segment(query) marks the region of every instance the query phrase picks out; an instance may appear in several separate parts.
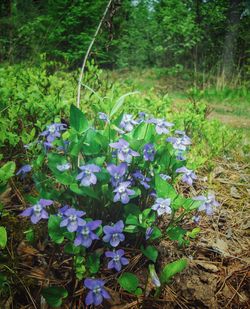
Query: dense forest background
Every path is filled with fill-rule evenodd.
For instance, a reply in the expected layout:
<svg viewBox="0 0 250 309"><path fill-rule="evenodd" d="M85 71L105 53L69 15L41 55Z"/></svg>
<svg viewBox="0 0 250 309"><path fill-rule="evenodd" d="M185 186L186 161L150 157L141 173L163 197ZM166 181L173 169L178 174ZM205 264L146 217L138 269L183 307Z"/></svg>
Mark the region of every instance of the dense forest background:
<svg viewBox="0 0 250 309"><path fill-rule="evenodd" d="M250 1L237 0L113 0L106 19L90 56L101 66L107 68L162 67L167 68L173 72L180 72L184 70L191 70L194 74L202 73L225 78L229 80L236 76L247 79L249 74L250 32ZM79 66L91 40L108 1L101 0L2 0L0 4L0 62L16 63L26 60L36 62L42 54L46 55L46 59L56 60L65 63L70 69Z"/></svg>

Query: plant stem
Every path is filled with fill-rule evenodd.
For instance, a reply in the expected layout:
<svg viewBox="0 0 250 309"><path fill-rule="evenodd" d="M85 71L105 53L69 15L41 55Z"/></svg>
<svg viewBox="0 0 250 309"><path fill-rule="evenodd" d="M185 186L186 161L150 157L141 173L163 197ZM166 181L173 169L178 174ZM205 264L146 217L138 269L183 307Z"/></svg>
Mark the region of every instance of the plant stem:
<svg viewBox="0 0 250 309"><path fill-rule="evenodd" d="M78 84L77 101L77 106L79 109L80 105L81 89L82 83L83 75L87 60L93 45L101 27L107 13L110 6L112 2L112 0L110 0L107 5L104 12L102 17L97 28L93 38L92 39L89 46L84 58L80 74Z"/></svg>

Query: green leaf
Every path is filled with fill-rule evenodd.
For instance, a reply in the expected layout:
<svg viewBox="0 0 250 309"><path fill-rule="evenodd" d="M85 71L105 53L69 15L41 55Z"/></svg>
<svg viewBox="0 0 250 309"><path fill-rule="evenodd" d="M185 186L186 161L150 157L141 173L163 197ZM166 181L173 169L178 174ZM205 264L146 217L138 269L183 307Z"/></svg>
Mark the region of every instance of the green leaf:
<svg viewBox="0 0 250 309"><path fill-rule="evenodd" d="M159 228L155 227L153 227L153 231L152 234L151 234L149 239L152 240L154 240L160 238L162 235L161 230Z"/></svg>
<svg viewBox="0 0 250 309"><path fill-rule="evenodd" d="M0 230L0 248L3 248L1 249L5 248L5 247L7 243L7 233L5 227L2 227L1 225Z"/></svg>
<svg viewBox="0 0 250 309"><path fill-rule="evenodd" d="M66 158L58 154L54 153L49 153L48 156L48 165L53 174L57 181L65 185L68 185L72 183L73 181L73 176L69 175L68 172L62 172L57 169L57 166L63 164L67 162Z"/></svg>
<svg viewBox="0 0 250 309"><path fill-rule="evenodd" d="M126 216L128 216L130 214L137 216L141 213L141 212L138 206L134 204L130 203L125 205L124 206L124 211Z"/></svg>
<svg viewBox="0 0 250 309"><path fill-rule="evenodd" d="M88 123L88 122L83 113L83 112L74 105L72 104L70 108L70 126L75 129L78 133L81 133L87 130L89 126Z"/></svg>
<svg viewBox="0 0 250 309"><path fill-rule="evenodd" d="M70 190L79 195L85 196L89 196L93 198L98 199L98 195L97 194L92 188L88 187L82 187L84 186L79 187L78 184L74 183L70 185Z"/></svg>
<svg viewBox="0 0 250 309"><path fill-rule="evenodd" d="M187 237L189 237L193 239L198 235L201 229L198 227L194 228L191 232L187 232Z"/></svg>
<svg viewBox="0 0 250 309"><path fill-rule="evenodd" d="M56 308L60 307L62 304L62 300L68 296L68 293L66 289L62 287L47 287L49 288L45 288L42 290L42 294L49 306Z"/></svg>
<svg viewBox="0 0 250 309"><path fill-rule="evenodd" d="M176 199L177 194L175 190L172 186L171 184L170 184L166 181L161 178L160 175L157 174L155 178L155 186L157 194L157 197L166 198L170 198L173 200L175 197Z"/></svg>
<svg viewBox="0 0 250 309"><path fill-rule="evenodd" d="M91 254L87 257L87 261L86 266L87 267L91 274L95 274L99 271L100 267L100 258L101 254L97 252L95 252Z"/></svg>
<svg viewBox="0 0 250 309"><path fill-rule="evenodd" d="M76 255L80 253L81 247L79 246L75 246L71 243L67 243L64 248L64 252L68 254Z"/></svg>
<svg viewBox="0 0 250 309"><path fill-rule="evenodd" d="M160 279L162 284L167 283L170 281L173 276L182 271L186 268L187 264L187 260L185 259L181 259L179 260L178 260L166 265L163 270L160 276Z"/></svg>
<svg viewBox="0 0 250 309"><path fill-rule="evenodd" d="M144 293L143 292L141 288L137 288L134 293L136 296L140 296Z"/></svg>
<svg viewBox="0 0 250 309"><path fill-rule="evenodd" d="M78 280L82 280L84 276L84 275L86 272L85 262L85 258L81 256L75 256L74 259L74 266L76 274L76 278L77 276Z"/></svg>
<svg viewBox="0 0 250 309"><path fill-rule="evenodd" d="M9 161L0 168L0 183L2 184L6 184L9 179L13 176L14 176L16 166L14 161Z"/></svg>
<svg viewBox="0 0 250 309"><path fill-rule="evenodd" d="M49 218L48 223L48 233L50 237L55 243L60 244L64 241L64 232L62 228L60 226L61 218L55 215L51 215Z"/></svg>
<svg viewBox="0 0 250 309"><path fill-rule="evenodd" d="M202 201L196 200L198 201L188 198L186 199L185 200L185 201L183 205L183 208L188 211L191 211L200 207L202 203Z"/></svg>
<svg viewBox="0 0 250 309"><path fill-rule="evenodd" d="M34 243L35 239L35 233L33 228L28 229L30 230L24 231L24 232L26 240L30 243Z"/></svg>
<svg viewBox="0 0 250 309"><path fill-rule="evenodd" d="M186 230L178 226L171 226L166 230L167 234L171 240L175 241L179 241L178 242L179 245L183 245L184 242L185 244L185 240L184 238L186 234Z"/></svg>
<svg viewBox="0 0 250 309"><path fill-rule="evenodd" d="M142 252L148 259L154 261L152 262L156 262L158 255L158 251L155 247L151 246L147 246L145 249L142 245L141 250Z"/></svg>
<svg viewBox="0 0 250 309"><path fill-rule="evenodd" d="M124 232L131 233L137 233L138 231L138 227L133 225L129 225L124 228Z"/></svg>
<svg viewBox="0 0 250 309"><path fill-rule="evenodd" d="M139 280L138 279L134 274L127 272L125 272L119 277L118 282L123 289L131 293L135 293L139 284Z"/></svg>
<svg viewBox="0 0 250 309"><path fill-rule="evenodd" d="M125 222L126 224L131 225L135 225L135 226L139 224L137 216L130 214L129 214Z"/></svg>
<svg viewBox="0 0 250 309"><path fill-rule="evenodd" d="M122 106L124 102L126 97L130 95L141 93L138 91L134 91L136 92L130 92L123 95L117 100L115 104L111 110L110 115L110 119L115 113L119 112L118 111Z"/></svg>

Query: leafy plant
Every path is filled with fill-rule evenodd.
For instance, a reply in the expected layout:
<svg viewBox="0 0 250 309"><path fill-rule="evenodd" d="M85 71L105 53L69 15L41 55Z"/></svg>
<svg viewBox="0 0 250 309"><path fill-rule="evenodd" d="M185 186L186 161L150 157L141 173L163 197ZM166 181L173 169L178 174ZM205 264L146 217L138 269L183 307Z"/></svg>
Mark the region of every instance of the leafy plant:
<svg viewBox="0 0 250 309"><path fill-rule="evenodd" d="M185 196L176 190L175 184L181 181L191 186L197 177L194 172L185 167L188 163L187 157L191 143L190 138L182 131L172 129L173 124L164 119L150 117L140 113L138 119L130 114L119 113L121 105L119 101L109 114L99 113L99 119L89 120L84 113L74 106L70 107L70 126L59 122L48 125L46 130L41 133L39 141L40 149L39 159L40 163L36 164L38 159L34 157L33 168L33 177L37 190L37 196L31 199L33 205L22 211L21 216L28 217L34 225L43 220L48 220L48 235L57 248L72 257L76 277L80 280L84 279L84 286L89 290L86 299L86 304L98 305L110 296L105 287L105 278L99 279L103 269L108 268L110 272L121 272L123 268L129 268L129 258L124 248L137 248L148 261L157 264L158 253L157 246L158 240L167 237L173 240L178 240L180 245L185 245L196 236L198 230L194 228L188 231L183 223L185 219L195 225L192 217L202 210L210 215L218 205L213 195L194 197ZM127 271L119 276L118 281L121 287L130 293L139 296L144 293L136 275ZM165 266L160 276L162 285L168 282L175 274L185 268L187 261L181 260ZM43 294L48 303L53 306L59 306L67 293L52 287L45 290ZM185 241L181 238L174 239L175 231L179 231ZM154 268L150 266L149 275L153 273Z"/></svg>

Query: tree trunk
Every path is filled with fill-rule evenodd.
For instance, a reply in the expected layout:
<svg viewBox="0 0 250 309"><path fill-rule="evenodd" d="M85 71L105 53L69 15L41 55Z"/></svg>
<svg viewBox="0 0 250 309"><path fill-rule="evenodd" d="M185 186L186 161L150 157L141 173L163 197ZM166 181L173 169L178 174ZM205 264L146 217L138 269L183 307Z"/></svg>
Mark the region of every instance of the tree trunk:
<svg viewBox="0 0 250 309"><path fill-rule="evenodd" d="M222 73L223 79L227 80L231 79L235 69L235 61L237 42L238 34L240 19L242 0L230 0L230 4L228 16L228 26L225 38L224 45L222 64Z"/></svg>

